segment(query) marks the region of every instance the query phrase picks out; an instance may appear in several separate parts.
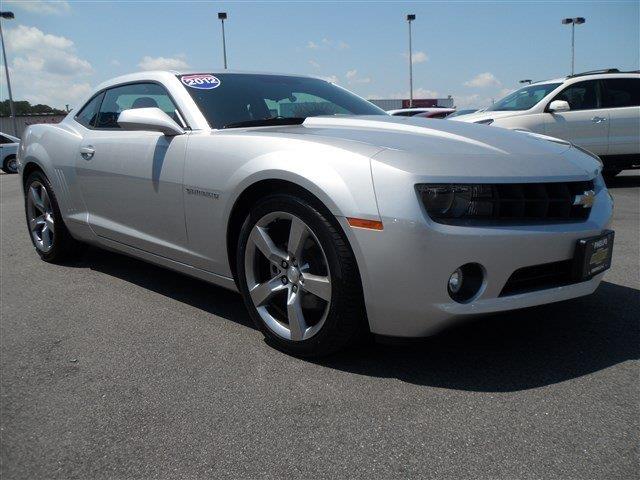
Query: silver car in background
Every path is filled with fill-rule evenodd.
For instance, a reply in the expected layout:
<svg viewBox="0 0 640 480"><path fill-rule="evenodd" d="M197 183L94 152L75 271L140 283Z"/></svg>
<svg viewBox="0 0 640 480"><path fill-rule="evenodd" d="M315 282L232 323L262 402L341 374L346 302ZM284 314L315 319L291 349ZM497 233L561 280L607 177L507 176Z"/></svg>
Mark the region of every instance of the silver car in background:
<svg viewBox="0 0 640 480"><path fill-rule="evenodd" d="M323 355L344 347L368 332L383 336L410 337L430 335L457 319L559 301L593 293L611 262L613 232L608 230L613 204L603 181L598 158L565 142L538 135L463 123L392 116L336 85L311 77L225 72L215 73L143 72L105 81L58 125L37 125L27 128L18 153L29 233L38 254L46 261L59 262L77 253L82 242L125 253L240 292L254 321L274 346L298 355Z"/></svg>

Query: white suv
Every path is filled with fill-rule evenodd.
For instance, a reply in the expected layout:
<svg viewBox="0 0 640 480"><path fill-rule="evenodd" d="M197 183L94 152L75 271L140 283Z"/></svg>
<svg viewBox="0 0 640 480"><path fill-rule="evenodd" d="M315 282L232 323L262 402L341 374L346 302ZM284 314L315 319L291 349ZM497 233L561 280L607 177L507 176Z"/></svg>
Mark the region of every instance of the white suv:
<svg viewBox="0 0 640 480"><path fill-rule="evenodd" d="M577 74L563 78L533 83L510 94L482 112L454 117L451 121L464 121L538 133L567 140L598 155L603 161L605 174L613 176L625 169L640 168L640 72L621 72L614 69Z"/></svg>

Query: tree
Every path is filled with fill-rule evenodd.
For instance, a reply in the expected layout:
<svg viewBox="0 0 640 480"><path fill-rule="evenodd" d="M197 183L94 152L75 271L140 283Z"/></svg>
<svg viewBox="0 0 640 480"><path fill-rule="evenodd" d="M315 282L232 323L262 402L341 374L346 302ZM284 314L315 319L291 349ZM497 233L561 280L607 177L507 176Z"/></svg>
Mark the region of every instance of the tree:
<svg viewBox="0 0 640 480"><path fill-rule="evenodd" d="M28 101L14 101L15 112L17 116L24 115L51 114L62 115L67 113L65 111L42 104L31 105ZM0 116L5 117L9 117L11 112L10 109L9 100L0 101Z"/></svg>

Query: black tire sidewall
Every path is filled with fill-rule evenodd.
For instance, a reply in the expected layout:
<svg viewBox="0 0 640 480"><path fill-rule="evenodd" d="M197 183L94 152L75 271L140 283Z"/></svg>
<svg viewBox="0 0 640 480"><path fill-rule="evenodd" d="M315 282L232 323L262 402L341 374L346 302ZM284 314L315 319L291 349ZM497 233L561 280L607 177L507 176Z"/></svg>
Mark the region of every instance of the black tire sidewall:
<svg viewBox="0 0 640 480"><path fill-rule="evenodd" d="M14 155L8 155L4 160L2 166L2 170L7 174L16 174L18 170L12 170L8 168L9 162L12 160L16 161L16 156Z"/></svg>
<svg viewBox="0 0 640 480"><path fill-rule="evenodd" d="M344 266L351 261L355 264L355 259L348 248L351 258L345 258L344 247L341 253L336 245L335 232L341 233L337 224L328 212L319 211L306 200L294 195L286 194L277 194L265 198L255 206L245 220L240 233L237 254L236 270L238 277L238 285L247 308L254 322L263 333L268 341L276 347L299 356L315 356L330 353L343 343L348 343L349 339L343 337L354 333L352 326L343 324L362 320L348 317L354 313L352 308L345 308L345 304L358 305L362 303L361 287L359 278L354 278L353 272L345 271ZM251 230L258 220L267 214L276 211L280 211L297 216L311 229L319 241L326 255L332 285L331 306L324 324L318 333L309 339L298 342L292 342L277 335L266 326L252 302L248 290L244 262L245 252ZM343 233L342 240L346 243Z"/></svg>
<svg viewBox="0 0 640 480"><path fill-rule="evenodd" d="M36 251L41 258L48 262L54 262L64 257L70 245L67 245L71 240L64 224L55 194L51 184L45 174L39 171L35 171L29 175L25 183L24 196L25 216L29 237ZM43 185L47 191L52 206L55 226L54 231L54 243L52 249L47 252L43 252L37 248L29 227L29 223L27 203L27 199L30 186L35 180Z"/></svg>

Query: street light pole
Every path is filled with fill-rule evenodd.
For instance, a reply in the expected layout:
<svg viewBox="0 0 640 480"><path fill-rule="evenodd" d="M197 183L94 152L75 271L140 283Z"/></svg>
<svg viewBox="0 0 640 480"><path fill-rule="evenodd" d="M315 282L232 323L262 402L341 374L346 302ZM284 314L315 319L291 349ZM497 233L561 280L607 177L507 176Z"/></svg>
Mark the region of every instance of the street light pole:
<svg viewBox="0 0 640 480"><path fill-rule="evenodd" d="M413 108L413 84L412 65L413 61L412 60L412 33L411 24L414 19L415 21L416 15L414 14L408 14L406 18L407 18L409 29L409 53L408 57L409 61L409 97L410 95L409 104L409 108Z"/></svg>
<svg viewBox="0 0 640 480"><path fill-rule="evenodd" d="M11 87L9 71L8 66L8 61L5 48L5 44L2 31L2 23L0 19L0 42L2 45L2 51L4 62L7 84L9 100L10 110L13 124L14 136L19 137L18 132L17 122L15 112ZM0 18L5 19L13 19L14 17L13 12L5 11L0 13Z"/></svg>
<svg viewBox="0 0 640 480"><path fill-rule="evenodd" d="M224 68L226 71L227 67L226 43L225 35L224 22L226 18L227 20L227 13L225 12L219 12L217 17L221 20L222 30L223 54L224 62Z"/></svg>
<svg viewBox="0 0 640 480"><path fill-rule="evenodd" d="M572 29L571 34L571 75L575 74L574 73L575 48L575 25L584 24L586 21L584 17L576 17L574 18L565 18L562 20L562 24L570 24Z"/></svg>

